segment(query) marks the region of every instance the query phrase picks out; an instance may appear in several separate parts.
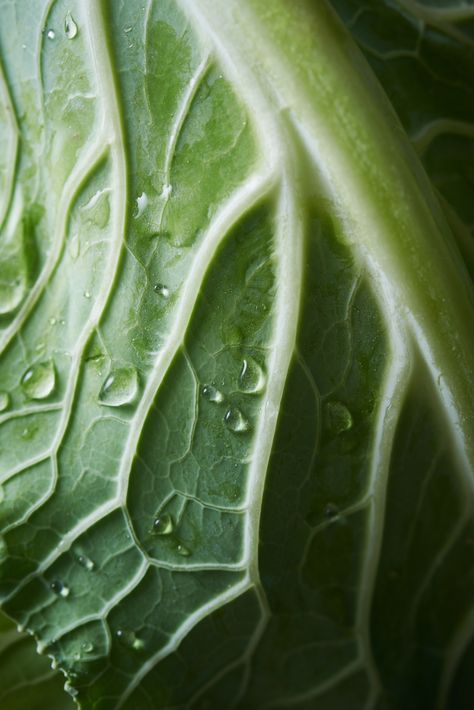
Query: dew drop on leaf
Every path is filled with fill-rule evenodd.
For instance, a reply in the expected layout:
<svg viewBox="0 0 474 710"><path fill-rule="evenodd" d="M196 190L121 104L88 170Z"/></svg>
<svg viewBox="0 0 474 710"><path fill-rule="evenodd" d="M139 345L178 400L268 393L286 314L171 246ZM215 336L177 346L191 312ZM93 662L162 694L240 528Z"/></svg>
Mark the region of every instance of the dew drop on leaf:
<svg viewBox="0 0 474 710"><path fill-rule="evenodd" d="M350 429L353 424L352 415L346 406L340 402L336 401L327 402L326 410L328 421L328 425L331 432L337 434Z"/></svg>
<svg viewBox="0 0 474 710"><path fill-rule="evenodd" d="M170 294L169 288L162 284L158 283L154 286L154 289L155 293L156 293L164 298L168 298Z"/></svg>
<svg viewBox="0 0 474 710"><path fill-rule="evenodd" d="M30 399L43 399L51 395L54 390L56 383L56 374L54 365L52 361L48 360L34 365L27 370L22 377L21 382L22 388L26 396Z"/></svg>
<svg viewBox="0 0 474 710"><path fill-rule="evenodd" d="M2 412L6 410L9 406L10 402L10 396L8 393L4 391L0 391L0 412Z"/></svg>
<svg viewBox="0 0 474 710"><path fill-rule="evenodd" d="M72 13L67 13L65 20L64 26L65 34L68 39L73 39L77 36L78 32L78 27L76 23L71 14Z"/></svg>
<svg viewBox="0 0 474 710"><path fill-rule="evenodd" d="M224 398L222 393L216 388L213 385L207 384L202 387L202 396L207 400L211 402L217 403L221 403Z"/></svg>
<svg viewBox="0 0 474 710"><path fill-rule="evenodd" d="M78 564L88 571L93 571L95 567L95 564L87 555L83 554L78 554L77 556L77 560Z"/></svg>
<svg viewBox="0 0 474 710"><path fill-rule="evenodd" d="M135 399L138 393L138 376L136 368L130 366L128 367L118 368L110 372L106 378L99 394L99 400L102 405L113 407L117 407L132 403Z"/></svg>
<svg viewBox="0 0 474 710"><path fill-rule="evenodd" d="M158 517L154 520L152 529L152 533L158 535L169 535L173 532L174 526L173 520L170 514L164 513Z"/></svg>
<svg viewBox="0 0 474 710"><path fill-rule="evenodd" d="M224 421L228 429L234 432L239 433L247 431L249 428L249 423L242 413L238 408L231 408L226 411L224 418Z"/></svg>
<svg viewBox="0 0 474 710"><path fill-rule="evenodd" d="M190 550L186 546L181 543L178 543L176 549L177 553L181 556L186 557L190 556L192 554Z"/></svg>
<svg viewBox="0 0 474 710"><path fill-rule="evenodd" d="M51 29L47 31L47 35L48 39L52 39L51 40L55 38L55 31Z"/></svg>
<svg viewBox="0 0 474 710"><path fill-rule="evenodd" d="M241 391L250 394L256 394L260 393L264 390L266 382L266 377L262 368L252 357L248 356L243 361L239 377L239 387Z"/></svg>
<svg viewBox="0 0 474 710"><path fill-rule="evenodd" d="M146 193L142 192L136 199L136 203L137 207L133 217L138 218L143 214L145 210L148 205L148 197Z"/></svg>
<svg viewBox="0 0 474 710"><path fill-rule="evenodd" d="M69 587L59 580L54 580L50 585L52 591L58 596L65 598L69 597L70 591Z"/></svg>
<svg viewBox="0 0 474 710"><path fill-rule="evenodd" d="M120 643L129 648L136 650L140 650L144 648L144 644L141 639L137 638L136 634L132 631L127 629L119 628L116 632L116 636L120 642Z"/></svg>
<svg viewBox="0 0 474 710"><path fill-rule="evenodd" d="M20 278L16 278L5 282L0 282L0 315L7 315L16 309L19 305L24 297L26 285L24 279Z"/></svg>
<svg viewBox="0 0 474 710"><path fill-rule="evenodd" d="M85 653L91 653L94 649L94 647L92 643L90 642L83 642L81 645L81 650Z"/></svg>

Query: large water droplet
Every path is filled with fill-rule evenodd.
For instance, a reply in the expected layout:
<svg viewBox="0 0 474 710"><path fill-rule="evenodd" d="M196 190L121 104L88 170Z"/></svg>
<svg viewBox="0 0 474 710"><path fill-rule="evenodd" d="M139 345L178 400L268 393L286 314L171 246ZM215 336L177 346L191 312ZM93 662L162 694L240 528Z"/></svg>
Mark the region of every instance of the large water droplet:
<svg viewBox="0 0 474 710"><path fill-rule="evenodd" d="M78 27L70 12L68 12L65 19L64 28L67 39L73 39L77 36L78 32Z"/></svg>
<svg viewBox="0 0 474 710"><path fill-rule="evenodd" d="M207 400L211 402L218 403L223 402L224 398L223 394L216 388L213 385L207 384L202 387L202 396Z"/></svg>
<svg viewBox="0 0 474 710"><path fill-rule="evenodd" d="M257 394L262 392L265 387L266 381L266 377L262 368L252 357L248 356L243 361L239 377L239 387L241 391L250 394Z"/></svg>
<svg viewBox="0 0 474 710"><path fill-rule="evenodd" d="M105 190L98 190L83 207L87 220L101 229L105 227L108 223L110 218L110 211L109 192Z"/></svg>
<svg viewBox="0 0 474 710"><path fill-rule="evenodd" d="M59 580L54 580L50 585L53 592L58 596L65 598L69 597L70 591L69 587Z"/></svg>
<svg viewBox="0 0 474 710"><path fill-rule="evenodd" d="M350 429L353 423L352 417L350 412L346 406L340 402L336 401L327 402L326 411L328 419L328 424L329 428L333 433L337 434Z"/></svg>
<svg viewBox="0 0 474 710"><path fill-rule="evenodd" d="M158 283L154 286L154 289L155 293L156 293L164 298L168 298L170 294L169 288L162 284Z"/></svg>
<svg viewBox="0 0 474 710"><path fill-rule="evenodd" d="M135 399L138 393L138 376L137 371L133 366L118 368L110 372L105 380L99 395L99 399L101 404L112 407L116 407L132 403Z"/></svg>
<svg viewBox="0 0 474 710"><path fill-rule="evenodd" d="M55 31L51 29L47 31L47 35L48 39L52 39L51 40L55 38Z"/></svg>
<svg viewBox="0 0 474 710"><path fill-rule="evenodd" d="M5 315L10 313L18 307L24 296L26 288L26 284L23 278L17 277L0 282L0 315Z"/></svg>
<svg viewBox="0 0 474 710"><path fill-rule="evenodd" d="M179 555L184 557L188 557L192 554L190 549L180 542L177 545L176 550Z"/></svg>
<svg viewBox="0 0 474 710"><path fill-rule="evenodd" d="M224 417L224 421L228 429L234 432L239 433L247 431L249 428L249 423L242 413L238 408L233 407L227 410Z"/></svg>
<svg viewBox="0 0 474 710"><path fill-rule="evenodd" d="M158 535L170 535L173 531L174 527L174 523L170 514L164 513L158 517L154 520L152 529L152 533Z"/></svg>
<svg viewBox="0 0 474 710"><path fill-rule="evenodd" d="M7 392L3 391L0 391L0 412L4 411L9 407L10 403L10 396Z"/></svg>
<svg viewBox="0 0 474 710"><path fill-rule="evenodd" d="M22 377L21 382L22 388L27 397L31 399L43 399L51 395L54 390L56 383L56 374L54 365L52 361L48 360L34 365L27 370Z"/></svg>
<svg viewBox="0 0 474 710"><path fill-rule="evenodd" d="M88 571L93 571L95 567L95 563L86 555L82 553L78 553L76 559L80 566L81 566Z"/></svg>
<svg viewBox="0 0 474 710"><path fill-rule="evenodd" d="M139 218L144 212L149 202L147 194L143 191L136 199L137 208L134 214L134 218Z"/></svg>
<svg viewBox="0 0 474 710"><path fill-rule="evenodd" d="M119 628L116 632L116 636L123 645L129 648L136 650L140 650L144 648L144 644L141 639L137 638L136 634L132 631L127 629Z"/></svg>

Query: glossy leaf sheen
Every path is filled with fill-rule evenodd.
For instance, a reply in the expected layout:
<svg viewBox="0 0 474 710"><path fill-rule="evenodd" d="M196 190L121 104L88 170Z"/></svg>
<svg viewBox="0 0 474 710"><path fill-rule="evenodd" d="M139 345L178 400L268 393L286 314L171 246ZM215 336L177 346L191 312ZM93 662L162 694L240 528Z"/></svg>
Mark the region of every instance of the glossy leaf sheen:
<svg viewBox="0 0 474 710"><path fill-rule="evenodd" d="M194 0L35 2L0 0L0 223L0 591L3 608L66 676L66 691L84 709L132 708L141 710L291 708L302 710L464 709L473 695L474 441L472 242L472 176L462 154L472 141L471 85L461 75L456 85L436 66L441 55L463 58L467 78L472 41L470 4L334 0L333 5L368 57L425 164L426 174L366 61L329 6L321 0ZM33 652L33 644L6 627L0 633L0 697L6 710L35 708L31 687L41 687L42 707L67 708L70 698L58 699L57 679ZM424 86L423 72L438 77L443 96L428 106L416 83Z"/></svg>

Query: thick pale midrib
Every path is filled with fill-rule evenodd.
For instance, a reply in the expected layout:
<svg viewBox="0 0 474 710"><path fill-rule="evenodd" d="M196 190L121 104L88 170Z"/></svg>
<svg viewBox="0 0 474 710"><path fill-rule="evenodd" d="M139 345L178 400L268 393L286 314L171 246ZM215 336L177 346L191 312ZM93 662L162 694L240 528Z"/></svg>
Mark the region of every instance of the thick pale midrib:
<svg viewBox="0 0 474 710"><path fill-rule="evenodd" d="M245 578L237 584L211 601L201 607L188 617L169 642L144 663L126 689L123 693L114 710L119 710L130 696L134 690L148 673L164 658L177 649L182 640L189 634L192 629L206 617L221 607L236 599L249 589L252 585L248 578Z"/></svg>
<svg viewBox="0 0 474 710"><path fill-rule="evenodd" d="M8 126L2 127L2 131L8 132L10 139L8 142L6 160L7 167L6 176L6 189L2 197L2 203L0 206L0 230L2 229L11 203L14 187L14 179L17 167L17 158L19 142L19 132L17 120L5 77L2 62L0 56L0 97L7 114Z"/></svg>

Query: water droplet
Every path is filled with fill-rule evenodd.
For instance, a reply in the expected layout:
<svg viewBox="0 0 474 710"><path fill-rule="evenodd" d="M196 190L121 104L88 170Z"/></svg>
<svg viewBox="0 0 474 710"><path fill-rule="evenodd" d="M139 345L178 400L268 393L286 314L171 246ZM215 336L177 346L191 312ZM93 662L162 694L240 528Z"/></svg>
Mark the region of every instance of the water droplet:
<svg viewBox="0 0 474 710"><path fill-rule="evenodd" d="M15 278L0 282L0 315L7 315L16 309L23 299L26 289L26 284L24 278Z"/></svg>
<svg viewBox="0 0 474 710"><path fill-rule="evenodd" d="M101 404L112 407L116 407L132 403L135 399L138 393L138 376L137 371L134 367L130 366L121 368L111 371L105 380L99 395L99 399Z"/></svg>
<svg viewBox="0 0 474 710"><path fill-rule="evenodd" d="M124 33L128 33L132 31L132 27L130 26L124 28Z"/></svg>
<svg viewBox="0 0 474 710"><path fill-rule="evenodd" d="M252 357L248 356L243 361L239 377L239 386L241 391L250 394L257 394L262 392L266 383L266 377L262 368Z"/></svg>
<svg viewBox="0 0 474 710"><path fill-rule="evenodd" d="M338 516L339 514L339 510L337 506L331 503L329 503L325 506L324 513L327 519L332 519Z"/></svg>
<svg viewBox="0 0 474 710"><path fill-rule="evenodd" d="M172 518L169 514L165 513L158 517L154 520L152 530L153 534L160 535L170 535L173 531L174 527L174 523Z"/></svg>
<svg viewBox="0 0 474 710"><path fill-rule="evenodd" d="M59 580L54 580L50 585L52 590L57 596L61 596L63 598L67 598L70 593L69 587Z"/></svg>
<svg viewBox="0 0 474 710"><path fill-rule="evenodd" d="M98 190L83 207L87 221L102 229L108 224L110 217L110 213L109 190ZM86 248L88 244L86 241Z"/></svg>
<svg viewBox="0 0 474 710"><path fill-rule="evenodd" d="M3 391L0 391L0 412L4 411L9 407L10 403L10 396L7 392Z"/></svg>
<svg viewBox="0 0 474 710"><path fill-rule="evenodd" d="M229 408L224 417L224 421L228 429L234 432L238 433L247 431L249 428L249 423L238 408Z"/></svg>
<svg viewBox="0 0 474 710"><path fill-rule="evenodd" d="M48 39L52 39L51 40L55 38L55 31L51 29L47 31L47 35Z"/></svg>
<svg viewBox="0 0 474 710"><path fill-rule="evenodd" d="M116 632L116 636L123 645L127 647L132 648L135 650L140 650L144 648L144 644L142 640L138 638L134 632L130 630L119 628Z"/></svg>
<svg viewBox="0 0 474 710"><path fill-rule="evenodd" d="M211 402L219 403L223 402L224 398L222 393L216 388L212 385L207 384L202 387L202 396L207 400Z"/></svg>
<svg viewBox="0 0 474 710"><path fill-rule="evenodd" d="M24 392L29 399L43 399L51 395L54 390L56 383L56 374L54 365L52 361L48 360L34 365L27 370L22 377L21 384Z"/></svg>
<svg viewBox="0 0 474 710"><path fill-rule="evenodd" d="M73 39L77 36L78 32L78 27L76 23L71 14L68 12L65 19L64 28L67 39Z"/></svg>
<svg viewBox="0 0 474 710"><path fill-rule="evenodd" d="M72 697L76 697L79 693L78 689L73 686L67 681L64 686L64 689L66 693L67 693Z"/></svg>
<svg viewBox="0 0 474 710"><path fill-rule="evenodd" d="M72 260L76 260L80 254L80 243L79 236L78 234L74 234L71 239L70 241L69 248Z"/></svg>
<svg viewBox="0 0 474 710"><path fill-rule="evenodd" d="M135 218L140 218L143 213L148 205L148 197L146 193L142 192L136 199L137 209L134 215Z"/></svg>
<svg viewBox="0 0 474 710"><path fill-rule="evenodd" d="M81 553L77 555L77 561L82 567L88 571L93 571L95 567L95 563L86 555Z"/></svg>
<svg viewBox="0 0 474 710"><path fill-rule="evenodd" d="M162 284L157 283L154 287L154 291L159 295L165 298L168 298L170 294L169 288Z"/></svg>
<svg viewBox="0 0 474 710"><path fill-rule="evenodd" d="M56 325L57 321L58 320L54 317L51 317L49 320L49 324L52 326Z"/></svg>
<svg viewBox="0 0 474 710"><path fill-rule="evenodd" d="M91 297L91 296L90 292L86 290L83 294L86 299L90 299Z"/></svg>
<svg viewBox="0 0 474 710"><path fill-rule="evenodd" d="M90 642L83 642L81 645L81 650L85 653L91 653L94 649L94 647L92 643Z"/></svg>
<svg viewBox="0 0 474 710"><path fill-rule="evenodd" d="M326 403L326 411L328 419L328 424L330 429L333 433L337 434L350 429L352 427L353 423L352 417L350 412L345 405L340 402L334 401Z"/></svg>
<svg viewBox="0 0 474 710"><path fill-rule="evenodd" d="M181 556L186 557L190 556L192 554L190 550L183 544L182 543L178 543L176 549L177 553Z"/></svg>

